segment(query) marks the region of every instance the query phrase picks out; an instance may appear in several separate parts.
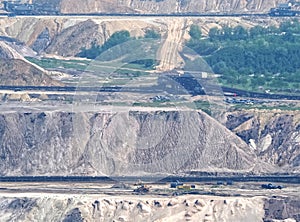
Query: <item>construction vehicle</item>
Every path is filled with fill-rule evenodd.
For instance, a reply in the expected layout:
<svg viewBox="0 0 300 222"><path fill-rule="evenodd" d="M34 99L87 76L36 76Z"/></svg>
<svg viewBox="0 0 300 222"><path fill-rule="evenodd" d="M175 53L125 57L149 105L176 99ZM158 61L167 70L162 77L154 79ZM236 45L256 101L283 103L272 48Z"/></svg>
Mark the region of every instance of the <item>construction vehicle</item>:
<svg viewBox="0 0 300 222"><path fill-rule="evenodd" d="M282 189L283 187L279 185L280 186L274 185L271 183L267 184L263 184L262 183L261 188L266 189Z"/></svg>
<svg viewBox="0 0 300 222"><path fill-rule="evenodd" d="M180 182L178 180L174 182L171 182L170 184L170 188L174 188L179 189L188 190L195 189L196 186L193 184L184 184Z"/></svg>
<svg viewBox="0 0 300 222"><path fill-rule="evenodd" d="M178 181L172 182L170 184L170 188L177 188L179 186L183 186L183 183L182 183L177 180Z"/></svg>
<svg viewBox="0 0 300 222"><path fill-rule="evenodd" d="M137 186L137 188L133 190L134 192L139 193L145 193L149 192L151 187L145 184L144 183L142 180L138 180L134 185L135 186Z"/></svg>
<svg viewBox="0 0 300 222"><path fill-rule="evenodd" d="M177 190L178 189L188 190L195 189L195 185L193 184L183 184L185 185L181 185L177 186Z"/></svg>
<svg viewBox="0 0 300 222"><path fill-rule="evenodd" d="M143 184L143 185L138 186L137 188L133 190L134 192L139 193L145 193L149 192L151 187L148 186Z"/></svg>

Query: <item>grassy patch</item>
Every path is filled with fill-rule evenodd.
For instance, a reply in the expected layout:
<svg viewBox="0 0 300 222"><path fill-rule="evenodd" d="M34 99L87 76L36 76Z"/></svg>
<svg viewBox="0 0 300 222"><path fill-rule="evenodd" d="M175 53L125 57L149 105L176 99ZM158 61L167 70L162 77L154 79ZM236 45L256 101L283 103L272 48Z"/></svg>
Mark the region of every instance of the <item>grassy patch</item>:
<svg viewBox="0 0 300 222"><path fill-rule="evenodd" d="M38 59L30 57L26 57L27 60L43 68L48 69L62 68L67 69L72 69L76 70L83 71L87 68L90 62L91 61L77 60L66 60L50 58L44 58Z"/></svg>

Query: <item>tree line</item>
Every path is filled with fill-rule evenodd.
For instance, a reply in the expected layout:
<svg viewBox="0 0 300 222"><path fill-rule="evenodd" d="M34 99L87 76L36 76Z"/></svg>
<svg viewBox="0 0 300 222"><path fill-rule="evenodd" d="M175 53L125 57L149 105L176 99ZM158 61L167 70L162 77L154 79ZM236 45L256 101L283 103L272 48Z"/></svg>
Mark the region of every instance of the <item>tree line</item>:
<svg viewBox="0 0 300 222"><path fill-rule="evenodd" d="M292 20L281 23L278 27L272 26L267 27L257 26L247 29L241 26L232 27L226 26L219 28L211 28L207 37L202 35L200 27L193 25L190 30L191 39L185 44L204 58L214 71L214 72L222 75L221 81L228 85L246 87L257 90L261 89L272 88L281 91L299 88L300 78L300 24L298 20Z"/></svg>

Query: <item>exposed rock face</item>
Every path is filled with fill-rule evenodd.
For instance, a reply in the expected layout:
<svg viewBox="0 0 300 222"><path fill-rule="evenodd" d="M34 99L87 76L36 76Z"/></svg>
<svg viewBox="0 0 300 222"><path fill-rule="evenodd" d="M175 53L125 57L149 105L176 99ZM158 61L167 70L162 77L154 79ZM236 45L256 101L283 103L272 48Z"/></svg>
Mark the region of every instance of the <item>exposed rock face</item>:
<svg viewBox="0 0 300 222"><path fill-rule="evenodd" d="M111 114L107 113L87 113L83 114L77 113L54 112L36 113L8 113L0 115L0 156L1 160L0 165L1 175L117 175L132 175L144 172L153 174L158 173L174 173L191 169L215 171L251 171L256 161L254 154L244 142L210 117L203 113L170 111L166 112L140 112L130 111L130 113Z"/></svg>
<svg viewBox="0 0 300 222"><path fill-rule="evenodd" d="M46 50L47 53L56 54L64 56L72 56L78 54L82 48L89 48L92 42L98 42L103 41L103 37L99 32L98 25L90 20L86 20L88 21L81 22L73 26L69 27L65 29L55 37L49 45Z"/></svg>
<svg viewBox="0 0 300 222"><path fill-rule="evenodd" d="M47 86L56 85L63 85L57 81L52 80L46 73L46 71L40 67L34 64L32 64L23 57L20 53L24 52L25 55L27 51L31 51L26 49L27 47L19 43L13 44L15 47L11 47L10 44L13 41L10 39L5 39L8 41L0 41L0 79L1 85L36 85L34 86L43 85L49 85Z"/></svg>
<svg viewBox="0 0 300 222"><path fill-rule="evenodd" d="M32 49L38 53L44 52L45 50L49 45L51 41L51 39L48 27L46 27L39 35L36 40L32 45Z"/></svg>
<svg viewBox="0 0 300 222"><path fill-rule="evenodd" d="M9 46L6 42L2 41L0 41L0 58L3 59L20 59L20 60L24 58L15 50Z"/></svg>
<svg viewBox="0 0 300 222"><path fill-rule="evenodd" d="M237 136L203 113L166 111L168 112L156 111L143 112L132 111L128 113L70 113L66 112L16 113L5 113L0 116L0 134L1 160L0 167L2 175L126 175L145 172L150 174L163 173L175 173L192 170L207 171L240 172L251 171L263 173L277 169L270 166L279 166L284 171L299 172L299 114L293 113L236 113L231 113L228 117L227 127L237 134ZM261 158L265 164L260 163Z"/></svg>
<svg viewBox="0 0 300 222"><path fill-rule="evenodd" d="M275 198L267 199L265 202L264 208L266 213L263 221L281 220L285 220L289 218L291 218L290 222L291 221L300 221L300 199L293 198L287 197L278 197L280 198Z"/></svg>
<svg viewBox="0 0 300 222"><path fill-rule="evenodd" d="M27 85L34 86L56 86L63 85L63 84L50 78L43 70L29 63L25 60L17 59L0 59L0 77L1 85L6 85L23 86Z"/></svg>
<svg viewBox="0 0 300 222"><path fill-rule="evenodd" d="M0 23L2 28L0 30L1 35L12 37L19 40L20 41L25 43L29 46L33 45L36 40L37 38L38 40L39 35L45 31L45 28L48 28L49 34L50 37L53 38L55 34L61 31L61 25L58 21L57 23L57 19L46 19L28 18L16 19L18 18L14 19L9 19L1 20ZM70 25L73 25L72 21Z"/></svg>
<svg viewBox="0 0 300 222"><path fill-rule="evenodd" d="M253 147L256 153L260 156L267 162L271 162L283 166L287 166L299 168L300 164L300 117L299 112L268 111L261 111L259 112L240 112L232 113L228 115L227 127L234 132L246 142Z"/></svg>
<svg viewBox="0 0 300 222"><path fill-rule="evenodd" d="M208 12L234 12L257 11L255 12L264 11L268 11L272 7L277 6L275 5L279 2L283 3L287 1L281 0L271 0L267 1L261 0L201 0L154 0L156 1L148 0L84 0L79 2L75 2L71 0L61 0L61 11L65 13L93 13L97 12L108 13L114 12L143 13L172 13L191 12L195 13Z"/></svg>

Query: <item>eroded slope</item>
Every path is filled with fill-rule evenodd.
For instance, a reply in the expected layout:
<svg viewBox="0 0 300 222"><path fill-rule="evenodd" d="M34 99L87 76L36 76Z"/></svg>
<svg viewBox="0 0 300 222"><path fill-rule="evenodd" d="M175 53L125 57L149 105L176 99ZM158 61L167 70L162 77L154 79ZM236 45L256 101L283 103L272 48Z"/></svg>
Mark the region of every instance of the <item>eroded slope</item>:
<svg viewBox="0 0 300 222"><path fill-rule="evenodd" d="M300 127L300 120L299 111L283 111L277 110L276 112L272 111L240 112L230 113L228 116L227 127L234 132L253 148L257 154L263 158L267 162L271 162L283 167L291 167L299 169L300 163L300 135L299 131Z"/></svg>
<svg viewBox="0 0 300 222"><path fill-rule="evenodd" d="M18 113L6 113L0 115L0 156L1 160L0 167L2 175L119 175L128 175L148 173L152 174L163 173L176 173L191 170L223 171L246 172L251 171L257 162L256 156L244 142L210 117L203 113L191 112L162 111L152 112L141 112L131 111L127 113L70 113L64 112Z"/></svg>

